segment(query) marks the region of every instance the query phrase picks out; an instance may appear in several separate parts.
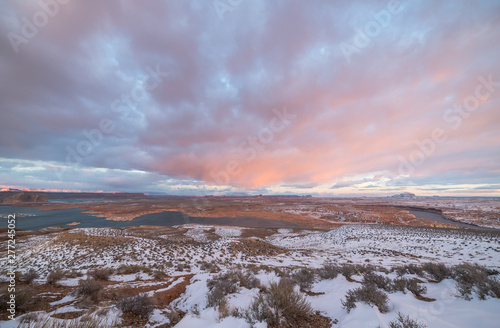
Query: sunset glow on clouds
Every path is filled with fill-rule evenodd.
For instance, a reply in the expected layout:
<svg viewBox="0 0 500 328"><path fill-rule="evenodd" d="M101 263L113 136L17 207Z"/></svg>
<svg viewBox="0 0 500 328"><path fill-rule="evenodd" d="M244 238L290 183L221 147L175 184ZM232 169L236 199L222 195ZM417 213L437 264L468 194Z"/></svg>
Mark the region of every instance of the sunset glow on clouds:
<svg viewBox="0 0 500 328"><path fill-rule="evenodd" d="M383 195L409 191L421 195L500 196L500 2L496 1L273 1L191 1L119 2L51 0L45 10L38 1L4 1L0 6L0 187L157 192L177 194L252 193L291 193L321 195Z"/></svg>

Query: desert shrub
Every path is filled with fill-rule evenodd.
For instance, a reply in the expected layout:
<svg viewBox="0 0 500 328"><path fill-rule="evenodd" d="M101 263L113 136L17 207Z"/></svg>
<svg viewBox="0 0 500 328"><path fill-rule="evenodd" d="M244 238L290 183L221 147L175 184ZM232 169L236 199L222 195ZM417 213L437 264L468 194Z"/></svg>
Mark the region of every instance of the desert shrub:
<svg viewBox="0 0 500 328"><path fill-rule="evenodd" d="M487 268L485 267L486 272L487 270L488 275L496 275L500 274L500 271L499 271L495 269Z"/></svg>
<svg viewBox="0 0 500 328"><path fill-rule="evenodd" d="M81 297L88 298L93 302L97 302L99 297L99 292L103 289L103 285L98 281L92 278L88 278L84 280L83 279L79 280L78 286L76 290L76 295Z"/></svg>
<svg viewBox="0 0 500 328"><path fill-rule="evenodd" d="M427 293L427 287L423 285L422 285L415 279L408 279L406 283L406 289L413 293L415 295L422 295Z"/></svg>
<svg viewBox="0 0 500 328"><path fill-rule="evenodd" d="M225 300L225 296L229 294L237 292L237 286L231 281L226 280L220 282L210 290L210 291L207 295L207 306L210 307L218 306Z"/></svg>
<svg viewBox="0 0 500 328"><path fill-rule="evenodd" d="M340 272L340 268L337 266L333 264L329 263L325 264L324 264L322 268L319 269L318 273L321 279L333 279L337 277Z"/></svg>
<svg viewBox="0 0 500 328"><path fill-rule="evenodd" d="M411 274L422 275L423 271L422 267L418 265L414 264L410 264L408 265L400 266L395 268L395 270L398 276L400 276L400 277L406 274Z"/></svg>
<svg viewBox="0 0 500 328"><path fill-rule="evenodd" d="M340 268L340 272L345 278L350 279L351 279L351 276L358 273L358 271L355 265L349 264L343 264Z"/></svg>
<svg viewBox="0 0 500 328"><path fill-rule="evenodd" d="M65 277L64 271L62 269L58 268L54 270L53 270L47 275L46 279L48 284L52 284L52 285L56 284L62 279Z"/></svg>
<svg viewBox="0 0 500 328"><path fill-rule="evenodd" d="M471 299L470 295L472 294L476 285L484 285L488 277L487 272L481 267L477 265L473 265L466 263L453 267L453 277L456 281L456 285L459 296L469 300Z"/></svg>
<svg viewBox="0 0 500 328"><path fill-rule="evenodd" d="M83 275L83 273L79 271L72 269L74 270L68 271L65 272L65 277L69 278L73 278L82 277Z"/></svg>
<svg viewBox="0 0 500 328"><path fill-rule="evenodd" d="M406 294L407 290L411 292L415 295L422 295L426 293L427 291L427 287L422 285L415 279L399 278L397 278L392 281L390 288L391 291L398 291L402 292Z"/></svg>
<svg viewBox="0 0 500 328"><path fill-rule="evenodd" d="M391 290L391 279L388 278L381 275L379 275L373 272L369 272L364 274L362 283L365 285L375 287L389 291Z"/></svg>
<svg viewBox="0 0 500 328"><path fill-rule="evenodd" d="M246 315L245 314L241 308L235 307L231 309L231 316L238 318L242 318Z"/></svg>
<svg viewBox="0 0 500 328"><path fill-rule="evenodd" d="M224 297L222 301L219 304L217 308L219 320L227 317L231 315L231 311L228 304L227 299Z"/></svg>
<svg viewBox="0 0 500 328"><path fill-rule="evenodd" d="M130 313L138 317L148 319L153 311L155 306L153 300L145 294L138 294L140 295L130 297L126 297L122 298L116 303L116 307L124 313Z"/></svg>
<svg viewBox="0 0 500 328"><path fill-rule="evenodd" d="M402 292L406 294L406 288L408 279L404 278L397 278L393 280L391 284L391 290L394 291L398 291Z"/></svg>
<svg viewBox="0 0 500 328"><path fill-rule="evenodd" d="M163 271L159 270L155 270L153 273L153 275L154 279L159 280L163 279L167 276Z"/></svg>
<svg viewBox="0 0 500 328"><path fill-rule="evenodd" d="M403 313L398 312L398 317L394 320L389 323L389 328L426 328L427 326L423 323L421 323L413 319L410 316L406 315L401 314Z"/></svg>
<svg viewBox="0 0 500 328"><path fill-rule="evenodd" d="M444 279L451 277L451 270L446 265L442 263L437 263L430 262L422 264L422 270L426 272L432 279L438 282L442 281Z"/></svg>
<svg viewBox="0 0 500 328"><path fill-rule="evenodd" d="M175 267L176 271L180 271L189 270L191 269L190 265L185 263L180 263Z"/></svg>
<svg viewBox="0 0 500 328"><path fill-rule="evenodd" d="M274 267L274 269L273 270L276 275L281 278L289 277L290 270L288 268L284 267Z"/></svg>
<svg viewBox="0 0 500 328"><path fill-rule="evenodd" d="M185 312L173 307L169 305L167 308L168 311L166 315L169 320L170 326L172 327L179 323L185 315L186 314Z"/></svg>
<svg viewBox="0 0 500 328"><path fill-rule="evenodd" d="M25 287L20 288L16 287L15 295L15 299L16 313L21 313L19 314L35 311L37 306L41 299L41 297L34 294L31 288ZM2 294L0 297L0 310L6 312L10 305L6 302L10 301L10 292L9 294L6 288L0 292Z"/></svg>
<svg viewBox="0 0 500 328"><path fill-rule="evenodd" d="M122 265L115 271L119 274L131 274L141 272L141 271L145 273L151 273L151 268L139 265Z"/></svg>
<svg viewBox="0 0 500 328"><path fill-rule="evenodd" d="M456 287L458 292L458 296L462 297L467 300L471 300L471 294L476 291L480 299L484 300L488 296L496 298L500 298L500 283L497 279L490 277L487 268L474 264L465 263L453 267L452 270L453 271L452 275L456 282Z"/></svg>
<svg viewBox="0 0 500 328"><path fill-rule="evenodd" d="M346 300L341 302L343 306L349 314L350 310L356 307L356 302L362 302L367 304L376 306L381 313L385 313L389 311L388 303L388 299L387 295L383 292L372 286L363 285L363 286L353 290L349 290L346 296Z"/></svg>
<svg viewBox="0 0 500 328"><path fill-rule="evenodd" d="M489 292L488 295L495 298L500 298L500 282L498 279L490 278L489 277L488 288Z"/></svg>
<svg viewBox="0 0 500 328"><path fill-rule="evenodd" d="M108 281L110 276L113 274L114 270L110 268L97 268L88 272L88 275L93 278L97 280L106 281Z"/></svg>
<svg viewBox="0 0 500 328"><path fill-rule="evenodd" d="M363 274L372 273L376 271L377 271L377 269L374 265L368 264L364 265L355 265L356 270L358 274Z"/></svg>
<svg viewBox="0 0 500 328"><path fill-rule="evenodd" d="M401 277L407 273L406 268L405 266L399 266L394 268L393 267L393 271L395 271L398 277Z"/></svg>
<svg viewBox="0 0 500 328"><path fill-rule="evenodd" d="M234 270L236 271L232 271L233 279L235 279L239 282L240 286L242 286L248 289L256 288L260 287L260 282L251 271L246 271L244 272L240 270Z"/></svg>
<svg viewBox="0 0 500 328"><path fill-rule="evenodd" d="M32 283L35 279L39 278L39 274L33 269L32 268L22 275L21 280L28 284L32 284Z"/></svg>
<svg viewBox="0 0 500 328"><path fill-rule="evenodd" d="M220 268L217 264L210 262L203 261L202 263L201 261L200 269L203 270L208 271L211 273L215 273L220 272Z"/></svg>
<svg viewBox="0 0 500 328"><path fill-rule="evenodd" d="M249 308L245 314L246 319L251 323L265 321L271 327L281 327L285 326L298 327L305 327L309 326L308 318L313 314L312 308L305 298L301 293L294 291L294 285L289 279L282 279L277 283L271 283L270 287L266 292L255 297Z"/></svg>
<svg viewBox="0 0 500 328"><path fill-rule="evenodd" d="M406 268L408 273L410 274L414 274L419 275L419 276L423 274L423 268L420 266L416 264L409 264Z"/></svg>
<svg viewBox="0 0 500 328"><path fill-rule="evenodd" d="M315 280L315 274L310 269L302 268L291 275L291 279L294 283L298 284L301 289L306 289L311 288L311 287Z"/></svg>
<svg viewBox="0 0 500 328"><path fill-rule="evenodd" d="M250 289L255 288L260 286L260 282L251 271L232 270L226 273L219 274L207 281L207 286L210 290L207 296L207 304L209 307L221 305L220 303L226 295L236 292L239 285Z"/></svg>

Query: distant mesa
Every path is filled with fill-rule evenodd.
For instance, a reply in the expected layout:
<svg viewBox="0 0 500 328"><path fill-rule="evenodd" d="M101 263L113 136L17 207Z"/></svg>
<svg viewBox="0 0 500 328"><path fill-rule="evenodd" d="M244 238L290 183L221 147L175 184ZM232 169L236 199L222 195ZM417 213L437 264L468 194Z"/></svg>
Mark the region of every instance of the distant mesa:
<svg viewBox="0 0 500 328"><path fill-rule="evenodd" d="M8 203L16 203L35 202L47 202L49 201L45 198L41 196L36 194L26 193L21 192L11 196L4 199L3 202Z"/></svg>
<svg viewBox="0 0 500 328"><path fill-rule="evenodd" d="M411 199L416 198L418 197L414 194L409 192L403 192L403 193L391 196L389 197L392 198L396 198Z"/></svg>

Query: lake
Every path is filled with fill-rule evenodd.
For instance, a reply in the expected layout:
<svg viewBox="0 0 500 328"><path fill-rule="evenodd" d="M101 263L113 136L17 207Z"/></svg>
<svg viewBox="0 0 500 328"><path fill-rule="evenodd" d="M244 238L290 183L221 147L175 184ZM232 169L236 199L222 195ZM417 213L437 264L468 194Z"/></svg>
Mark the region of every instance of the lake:
<svg viewBox="0 0 500 328"><path fill-rule="evenodd" d="M487 228L474 225L461 222L454 221L446 218L442 215L438 213L427 211L421 210L407 209L408 211L416 217L421 218L432 220L441 223L447 223L456 225L465 228L483 229L490 230L497 230L492 228Z"/></svg>
<svg viewBox="0 0 500 328"><path fill-rule="evenodd" d="M26 217L16 215L16 228L26 230L38 230L49 227L56 226L85 228L116 227L121 227L145 225L160 226L172 226L186 224L190 223L195 224L207 224L224 225L254 228L303 228L292 223L282 221L259 218L246 217L230 218L217 218L191 217L180 212L164 211L166 212L149 214L141 216L130 221L115 221L107 220L103 217L96 217L77 209L63 209L47 211L40 211L36 208L7 206L0 206L0 214L5 216L16 213L31 215ZM7 220L3 218L4 222L0 228L7 228ZM80 222L80 224L75 226L68 226L67 223Z"/></svg>

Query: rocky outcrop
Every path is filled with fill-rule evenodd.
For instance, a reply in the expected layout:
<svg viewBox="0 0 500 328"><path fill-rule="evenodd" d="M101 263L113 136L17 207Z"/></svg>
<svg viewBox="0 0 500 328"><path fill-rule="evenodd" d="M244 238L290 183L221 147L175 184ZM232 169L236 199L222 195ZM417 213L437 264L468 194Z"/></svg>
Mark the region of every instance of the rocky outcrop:
<svg viewBox="0 0 500 328"><path fill-rule="evenodd" d="M391 196L389 197L392 198L396 198L411 199L416 198L418 197L414 194L409 192L403 192L403 193Z"/></svg>

